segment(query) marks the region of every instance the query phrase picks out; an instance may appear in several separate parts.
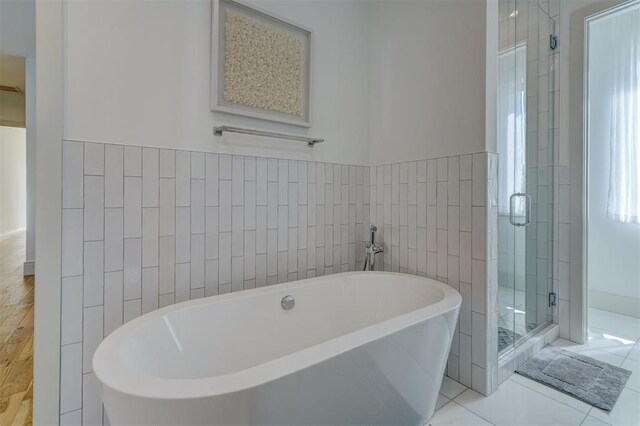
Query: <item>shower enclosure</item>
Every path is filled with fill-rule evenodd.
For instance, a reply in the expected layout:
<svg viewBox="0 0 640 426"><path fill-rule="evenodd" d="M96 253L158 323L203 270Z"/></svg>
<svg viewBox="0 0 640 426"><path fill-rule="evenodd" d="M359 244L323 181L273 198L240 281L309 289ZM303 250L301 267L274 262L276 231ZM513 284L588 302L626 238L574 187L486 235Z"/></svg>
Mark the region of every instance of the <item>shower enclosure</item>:
<svg viewBox="0 0 640 426"><path fill-rule="evenodd" d="M552 320L552 306L555 302L552 280L553 229L554 99L555 83L554 74L558 48L554 21L538 4L537 0L499 0L500 22L499 32L497 141L498 163L498 296L499 311L498 327L498 354L504 354L525 340L529 336Z"/></svg>

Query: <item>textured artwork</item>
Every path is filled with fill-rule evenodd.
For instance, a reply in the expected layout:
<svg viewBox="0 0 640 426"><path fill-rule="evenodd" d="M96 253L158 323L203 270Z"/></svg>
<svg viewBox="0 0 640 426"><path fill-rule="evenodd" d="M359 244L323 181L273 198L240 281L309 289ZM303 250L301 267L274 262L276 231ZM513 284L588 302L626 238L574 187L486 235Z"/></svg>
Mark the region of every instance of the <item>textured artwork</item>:
<svg viewBox="0 0 640 426"><path fill-rule="evenodd" d="M241 104L299 116L303 114L303 45L302 40L286 32L275 29L258 21L227 10L225 22L225 57L224 100Z"/></svg>
<svg viewBox="0 0 640 426"><path fill-rule="evenodd" d="M212 85L212 110L310 127L310 95L312 31L295 24L234 0L213 0Z"/></svg>

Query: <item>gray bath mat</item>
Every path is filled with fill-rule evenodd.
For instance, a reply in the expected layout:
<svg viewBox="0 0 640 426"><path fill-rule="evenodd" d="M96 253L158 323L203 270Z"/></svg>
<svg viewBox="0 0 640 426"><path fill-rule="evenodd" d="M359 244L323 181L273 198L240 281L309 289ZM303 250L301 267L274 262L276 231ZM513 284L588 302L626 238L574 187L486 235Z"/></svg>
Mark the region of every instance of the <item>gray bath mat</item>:
<svg viewBox="0 0 640 426"><path fill-rule="evenodd" d="M547 345L515 372L549 386L599 408L606 410L612 410L630 375L630 371L599 361L595 359L549 345Z"/></svg>

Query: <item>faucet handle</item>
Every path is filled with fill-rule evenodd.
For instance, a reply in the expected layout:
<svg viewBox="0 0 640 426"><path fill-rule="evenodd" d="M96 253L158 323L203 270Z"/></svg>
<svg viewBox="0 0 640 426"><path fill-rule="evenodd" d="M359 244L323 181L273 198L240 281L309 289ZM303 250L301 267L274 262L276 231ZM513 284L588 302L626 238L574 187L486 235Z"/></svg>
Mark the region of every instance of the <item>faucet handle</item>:
<svg viewBox="0 0 640 426"><path fill-rule="evenodd" d="M376 225L372 224L370 226L370 231L373 232L377 232L377 230L378 230Z"/></svg>

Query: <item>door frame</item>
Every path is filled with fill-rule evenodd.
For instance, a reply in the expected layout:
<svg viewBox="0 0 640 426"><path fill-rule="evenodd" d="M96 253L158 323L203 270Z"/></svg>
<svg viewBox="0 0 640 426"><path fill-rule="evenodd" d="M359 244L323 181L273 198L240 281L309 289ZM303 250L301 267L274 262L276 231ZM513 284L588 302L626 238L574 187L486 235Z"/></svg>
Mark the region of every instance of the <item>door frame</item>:
<svg viewBox="0 0 640 426"><path fill-rule="evenodd" d="M569 35L570 39L568 69L568 113L565 117L568 125L566 141L569 151L570 183L572 187L570 201L570 236L568 242L570 250L569 315L564 319L569 322L567 338L578 343L585 343L588 337L588 283L587 269L588 255L587 251L588 221L588 111L587 105L588 95L588 25L589 21L613 9L624 7L635 0L601 0L587 5L573 12L569 18Z"/></svg>
<svg viewBox="0 0 640 426"><path fill-rule="evenodd" d="M33 420L34 424L59 424L60 367L61 262L62 170L62 140L64 132L64 0L36 1L35 7L36 43L35 91L36 101L36 159L35 219L36 223L35 246L36 251L34 317Z"/></svg>

